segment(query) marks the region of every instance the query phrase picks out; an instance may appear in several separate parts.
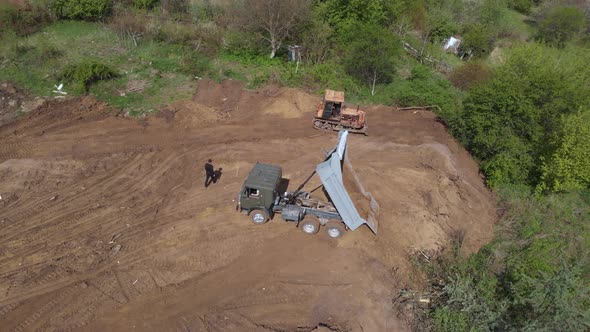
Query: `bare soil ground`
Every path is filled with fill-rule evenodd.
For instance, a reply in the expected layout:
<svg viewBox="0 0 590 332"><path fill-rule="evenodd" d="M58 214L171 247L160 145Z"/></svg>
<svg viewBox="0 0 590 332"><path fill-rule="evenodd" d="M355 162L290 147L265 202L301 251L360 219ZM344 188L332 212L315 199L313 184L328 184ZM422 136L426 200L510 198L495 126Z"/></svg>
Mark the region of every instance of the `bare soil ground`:
<svg viewBox="0 0 590 332"><path fill-rule="evenodd" d="M365 187L381 205L379 232L376 237L364 226L336 241L322 234L308 236L278 218L262 226L252 225L246 216L236 213L234 199L249 169L257 161L281 165L292 186L299 185L323 158L324 150L334 146L338 134L314 131L310 121L318 98L293 89L271 87L249 92L236 82L215 83L202 80L193 99L167 107L160 116L140 120L126 118L91 97L48 102L0 129L0 325L4 331L46 330L123 331L135 330L246 331L407 331L407 324L397 316L390 302L401 286L417 282L407 257L411 249L433 249L445 245L452 230L465 230L464 250L472 252L491 239L496 216L494 199L482 183L476 164L429 111L399 112L387 107L369 107L370 136L349 136L348 157ZM205 190L203 163L211 157L215 167L223 170L218 182Z"/></svg>

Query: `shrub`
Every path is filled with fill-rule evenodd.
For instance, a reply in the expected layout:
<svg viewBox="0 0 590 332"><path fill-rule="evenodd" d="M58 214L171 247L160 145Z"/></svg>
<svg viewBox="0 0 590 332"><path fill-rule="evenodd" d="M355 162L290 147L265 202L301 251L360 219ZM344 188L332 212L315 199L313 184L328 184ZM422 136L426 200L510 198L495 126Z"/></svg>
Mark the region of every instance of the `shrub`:
<svg viewBox="0 0 590 332"><path fill-rule="evenodd" d="M586 19L584 12L575 7L557 7L550 11L541 21L539 25L539 38L551 44L561 47L563 47L566 42L572 39L584 28Z"/></svg>
<svg viewBox="0 0 590 332"><path fill-rule="evenodd" d="M487 28L482 25L473 25L465 34L462 43L460 47L463 51L467 52L471 52L472 56L479 58L489 53L492 49L494 41L494 37L490 29Z"/></svg>
<svg viewBox="0 0 590 332"><path fill-rule="evenodd" d="M186 51L182 57L180 63L180 70L183 72L192 76L198 76L203 77L211 69L211 65L208 58L202 55L195 51Z"/></svg>
<svg viewBox="0 0 590 332"><path fill-rule="evenodd" d="M104 18L110 15L112 10L112 0L55 0L54 4L54 8L56 16L62 19L87 20L92 21Z"/></svg>
<svg viewBox="0 0 590 332"><path fill-rule="evenodd" d="M135 15L128 11L122 11L113 16L109 22L109 24L112 28L122 39L129 38L136 44L139 37L145 35L148 29L147 27L147 23L141 16Z"/></svg>
<svg viewBox="0 0 590 332"><path fill-rule="evenodd" d="M530 11L535 2L540 2L537 0L538 1L532 0L512 0L512 1L508 3L509 7L521 13L525 14L529 14Z"/></svg>
<svg viewBox="0 0 590 332"><path fill-rule="evenodd" d="M162 0L161 3L161 7L164 12L171 14L183 14L188 12L189 6L189 1L187 0Z"/></svg>
<svg viewBox="0 0 590 332"><path fill-rule="evenodd" d="M454 86L460 89L464 90L468 90L474 86L489 79L491 74L489 69L484 65L479 63L473 62L469 62L454 69L449 76L449 79Z"/></svg>
<svg viewBox="0 0 590 332"><path fill-rule="evenodd" d="M60 77L75 84L75 89L87 93L90 85L97 81L110 79L117 76L117 73L109 67L101 63L94 61L88 61L75 64L71 64L66 67Z"/></svg>
<svg viewBox="0 0 590 332"><path fill-rule="evenodd" d="M0 35L3 31L12 30L19 36L24 36L29 35L38 31L45 25L51 22L52 20L47 9L44 5L44 3L39 3L27 9L16 8L16 7L9 5L0 5Z"/></svg>
<svg viewBox="0 0 590 332"><path fill-rule="evenodd" d="M456 113L460 106L457 92L448 81L434 73L427 67L419 64L412 69L410 78L399 83L393 82L397 87L394 97L398 104L403 107L412 106L419 106L436 105L440 107L439 116L447 122L451 122L455 120Z"/></svg>
<svg viewBox="0 0 590 332"><path fill-rule="evenodd" d="M141 9L151 9L155 7L158 4L159 0L133 0L133 3L134 7Z"/></svg>
<svg viewBox="0 0 590 332"><path fill-rule="evenodd" d="M587 280L590 252L588 191L582 191L545 197L531 195L528 187L505 186L499 193L505 213L495 240L483 247L476 253L466 258L447 249L440 255L432 257L421 266L428 277L432 305L429 314L436 331L586 331L590 325L588 306L590 302L590 287Z"/></svg>

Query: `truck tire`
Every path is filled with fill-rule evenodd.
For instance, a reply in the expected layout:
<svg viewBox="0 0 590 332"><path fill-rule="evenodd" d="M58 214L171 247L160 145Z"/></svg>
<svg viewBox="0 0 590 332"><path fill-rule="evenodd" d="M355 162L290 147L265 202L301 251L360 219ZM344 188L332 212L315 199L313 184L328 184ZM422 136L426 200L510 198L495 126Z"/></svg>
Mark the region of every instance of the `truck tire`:
<svg viewBox="0 0 590 332"><path fill-rule="evenodd" d="M269 219L269 217L267 213L263 210L256 209L251 211L249 215L250 219L253 224L260 225L266 223Z"/></svg>
<svg viewBox="0 0 590 332"><path fill-rule="evenodd" d="M317 219L307 218L299 222L299 229L304 233L309 235L313 235L319 232L320 224Z"/></svg>
<svg viewBox="0 0 590 332"><path fill-rule="evenodd" d="M333 220L328 222L325 226L325 230L328 237L333 238L339 238L343 236L345 234L346 230L342 222Z"/></svg>

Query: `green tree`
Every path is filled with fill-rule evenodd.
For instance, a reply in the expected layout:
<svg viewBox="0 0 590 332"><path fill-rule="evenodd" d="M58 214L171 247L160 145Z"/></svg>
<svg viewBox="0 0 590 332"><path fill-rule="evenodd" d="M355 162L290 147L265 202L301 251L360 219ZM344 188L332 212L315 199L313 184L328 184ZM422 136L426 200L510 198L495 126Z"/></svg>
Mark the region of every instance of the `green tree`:
<svg viewBox="0 0 590 332"><path fill-rule="evenodd" d="M557 7L551 10L539 23L539 38L549 43L559 47L563 47L567 41L573 39L576 35L582 31L586 23L586 18L584 14L579 8L566 6L564 7Z"/></svg>
<svg viewBox="0 0 590 332"><path fill-rule="evenodd" d="M509 7L521 13L525 14L529 14L531 9L535 3L540 1L536 0L538 1L530 0L511 0L513 1L509 2Z"/></svg>
<svg viewBox="0 0 590 332"><path fill-rule="evenodd" d="M431 315L436 331L587 331L590 327L590 285L587 279L590 260L590 193L586 191L546 196L534 196L527 190L504 187L499 193L506 210L495 240L483 247L476 253L466 258L452 250L446 250L442 255L428 263L425 270L429 276L432 288L438 289L443 285L442 291L432 292L433 311Z"/></svg>
<svg viewBox="0 0 590 332"><path fill-rule="evenodd" d="M470 52L474 57L479 58L484 56L491 52L493 45L494 41L494 37L491 30L485 26L480 24L475 25L470 27L464 35L460 48L466 52Z"/></svg>
<svg viewBox="0 0 590 332"><path fill-rule="evenodd" d="M329 24L333 27L337 29L345 28L346 26L353 25L359 22L380 25L384 23L390 16L386 9L390 8L385 3L389 1L381 0L328 0L321 4L319 10Z"/></svg>
<svg viewBox="0 0 590 332"><path fill-rule="evenodd" d="M395 73L394 59L400 49L400 44L395 35L386 29L376 24L359 24L350 27L351 31L346 34L349 38L343 41L344 55L344 67L349 74L363 82L370 85L371 94L375 95L375 85L379 83L386 83L390 82Z"/></svg>
<svg viewBox="0 0 590 332"><path fill-rule="evenodd" d="M581 111L574 114L562 116L562 122L560 128L554 134L550 141L552 148L549 157L543 162L542 171L541 182L537 188L538 191L568 191L577 189L590 188L590 111L586 109L585 113Z"/></svg>
<svg viewBox="0 0 590 332"><path fill-rule="evenodd" d="M562 117L590 104L590 97L587 86L590 81L590 70L587 65L589 58L587 52L573 50L565 53L555 49L538 45L523 45L512 49L506 56L504 63L494 71L490 80L471 89L464 103L464 107L460 120L454 124L454 132L458 133L474 155L479 158L489 185L496 186L502 183L516 183L534 185L540 183L542 158L548 163L551 159L552 148L547 144L552 137L556 143L563 133L560 129Z"/></svg>

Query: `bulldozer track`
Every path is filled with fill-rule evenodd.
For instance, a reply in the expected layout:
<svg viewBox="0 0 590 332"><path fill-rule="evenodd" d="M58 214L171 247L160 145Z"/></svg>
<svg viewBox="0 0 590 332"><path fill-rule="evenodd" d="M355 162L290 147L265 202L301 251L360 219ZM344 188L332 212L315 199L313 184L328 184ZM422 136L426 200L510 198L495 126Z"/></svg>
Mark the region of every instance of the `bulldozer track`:
<svg viewBox="0 0 590 332"><path fill-rule="evenodd" d="M0 318L5 315L9 313L19 306L21 304L18 302L14 302L16 303L12 303L2 306L0 309Z"/></svg>
<svg viewBox="0 0 590 332"><path fill-rule="evenodd" d="M13 331L18 332L28 329L32 328L32 325L40 318L49 311L55 308L66 298L70 296L77 288L74 286L70 286L65 289L60 291L59 295L55 297L36 311L30 315L20 323L17 326Z"/></svg>

